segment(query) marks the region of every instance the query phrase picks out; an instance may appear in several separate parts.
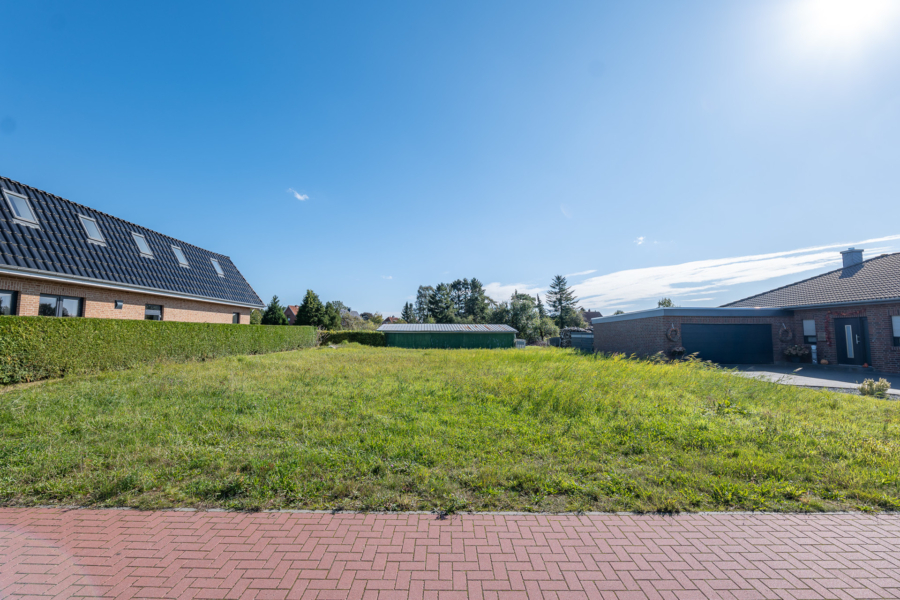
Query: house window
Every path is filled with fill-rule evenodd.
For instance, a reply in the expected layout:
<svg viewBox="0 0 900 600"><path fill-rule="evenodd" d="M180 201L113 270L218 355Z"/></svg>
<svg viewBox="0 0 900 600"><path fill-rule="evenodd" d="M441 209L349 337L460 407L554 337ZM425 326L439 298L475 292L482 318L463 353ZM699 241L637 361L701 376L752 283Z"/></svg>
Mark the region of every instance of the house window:
<svg viewBox="0 0 900 600"><path fill-rule="evenodd" d="M149 258L153 258L153 254L146 239L143 235L136 233L132 232L133 237L141 255Z"/></svg>
<svg viewBox="0 0 900 600"><path fill-rule="evenodd" d="M6 291L0 290L0 316L11 316L16 314L17 293L13 291Z"/></svg>
<svg viewBox="0 0 900 600"><path fill-rule="evenodd" d="M162 312L163 308L161 305L157 305L147 304L145 307L145 320L149 320L162 321Z"/></svg>
<svg viewBox="0 0 900 600"><path fill-rule="evenodd" d="M41 294L39 300L39 315L53 317L82 317L83 299L81 298L49 295Z"/></svg>
<svg viewBox="0 0 900 600"><path fill-rule="evenodd" d="M7 190L3 188L2 192L8 203L16 219L37 225L37 220L27 197Z"/></svg>
<svg viewBox="0 0 900 600"><path fill-rule="evenodd" d="M173 252L180 265L184 267L189 267L189 264L185 256L180 248L175 246L171 246Z"/></svg>
<svg viewBox="0 0 900 600"><path fill-rule="evenodd" d="M233 315L232 320L232 324L240 324L240 313L238 312L234 312Z"/></svg>
<svg viewBox="0 0 900 600"><path fill-rule="evenodd" d="M216 259L212 258L210 259L217 273L220 277L224 277L224 273L219 263Z"/></svg>
<svg viewBox="0 0 900 600"><path fill-rule="evenodd" d="M119 300L115 300L114 303L114 308L117 310L122 310L124 305L123 301Z"/></svg>
<svg viewBox="0 0 900 600"><path fill-rule="evenodd" d="M105 239L101 232L95 219L80 215L78 216L87 234L89 241L100 243L105 245Z"/></svg>
<svg viewBox="0 0 900 600"><path fill-rule="evenodd" d="M816 330L815 320L803 320L803 330L804 342L809 344L813 344L817 343Z"/></svg>
<svg viewBox="0 0 900 600"><path fill-rule="evenodd" d="M894 346L900 346L900 315L896 316L892 316L893 342Z"/></svg>

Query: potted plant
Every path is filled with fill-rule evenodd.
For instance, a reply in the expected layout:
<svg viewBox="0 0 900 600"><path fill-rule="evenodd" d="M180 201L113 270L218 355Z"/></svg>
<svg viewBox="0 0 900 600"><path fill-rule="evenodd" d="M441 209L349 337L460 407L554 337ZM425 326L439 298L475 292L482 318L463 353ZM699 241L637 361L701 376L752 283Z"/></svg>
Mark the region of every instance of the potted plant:
<svg viewBox="0 0 900 600"><path fill-rule="evenodd" d="M676 346L671 349L670 353L675 360L679 359L683 356L686 351L684 347L680 346Z"/></svg>
<svg viewBox="0 0 900 600"><path fill-rule="evenodd" d="M802 358L808 356L810 353L810 349L802 345L793 345L788 347L784 350L784 354L789 358L791 362L800 363Z"/></svg>

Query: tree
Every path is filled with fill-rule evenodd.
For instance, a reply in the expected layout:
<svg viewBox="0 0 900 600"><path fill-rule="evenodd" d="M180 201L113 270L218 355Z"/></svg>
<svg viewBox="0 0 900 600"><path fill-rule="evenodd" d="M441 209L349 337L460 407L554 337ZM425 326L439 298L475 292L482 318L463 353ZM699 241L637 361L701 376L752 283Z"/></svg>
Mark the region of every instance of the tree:
<svg viewBox="0 0 900 600"><path fill-rule="evenodd" d="M668 297L664 297L658 301L658 307L675 307L675 305L673 301L669 298Z"/></svg>
<svg viewBox="0 0 900 600"><path fill-rule="evenodd" d="M324 315L324 321L323 326L329 330L339 330L341 327L341 316L340 309L336 306L336 302L329 302L325 304ZM338 300L337 304L340 304Z"/></svg>
<svg viewBox="0 0 900 600"><path fill-rule="evenodd" d="M566 327L565 323L567 319L571 319L568 308L574 312L577 298L569 287L566 278L561 275L556 275L553 279L550 286L550 291L547 295L548 304L551 310L550 313L555 319L559 328Z"/></svg>
<svg viewBox="0 0 900 600"><path fill-rule="evenodd" d="M624 314L625 314L625 311L620 310L616 310L613 314L613 316Z"/></svg>
<svg viewBox="0 0 900 600"><path fill-rule="evenodd" d="M431 296L434 292L434 288L430 286L419 286L417 293L414 310L417 322L425 323L430 316L429 309L429 303Z"/></svg>
<svg viewBox="0 0 900 600"><path fill-rule="evenodd" d="M477 278L472 278L469 282L469 290L465 305L465 316L471 318L474 323L483 323L487 322L490 304L494 302L487 297L483 285Z"/></svg>
<svg viewBox="0 0 900 600"><path fill-rule="evenodd" d="M539 294L536 294L536 306L539 315L541 319L544 319L547 315L545 308L540 298Z"/></svg>
<svg viewBox="0 0 900 600"><path fill-rule="evenodd" d="M252 309L250 316L250 325L257 325L261 324L262 314L261 310L256 309Z"/></svg>
<svg viewBox="0 0 900 600"><path fill-rule="evenodd" d="M453 323L455 316L450 287L448 284L440 283L434 290L428 300L428 314L438 323Z"/></svg>
<svg viewBox="0 0 900 600"><path fill-rule="evenodd" d="M325 325L325 308L318 296L313 291L308 289L302 303L299 307L295 321L295 325L302 325L318 327Z"/></svg>
<svg viewBox="0 0 900 600"><path fill-rule="evenodd" d="M274 295L271 300L262 316L261 324L266 325L286 325L290 322L284 313L285 308L280 303L277 295Z"/></svg>
<svg viewBox="0 0 900 600"><path fill-rule="evenodd" d="M350 311L351 309L350 307L346 305L342 302L338 300L334 300L336 301L331 301L331 304L337 309L339 313L343 310Z"/></svg>
<svg viewBox="0 0 900 600"><path fill-rule="evenodd" d="M467 301L471 290L469 279L457 279L450 284L450 294L456 316L465 318Z"/></svg>
<svg viewBox="0 0 900 600"><path fill-rule="evenodd" d="M574 308L570 307L565 307L557 318L556 321L560 328L569 327L586 328L587 326L581 313L581 312Z"/></svg>
<svg viewBox="0 0 900 600"><path fill-rule="evenodd" d="M406 302L401 313L401 319L408 323L415 323L416 319L414 310L413 306L410 302Z"/></svg>

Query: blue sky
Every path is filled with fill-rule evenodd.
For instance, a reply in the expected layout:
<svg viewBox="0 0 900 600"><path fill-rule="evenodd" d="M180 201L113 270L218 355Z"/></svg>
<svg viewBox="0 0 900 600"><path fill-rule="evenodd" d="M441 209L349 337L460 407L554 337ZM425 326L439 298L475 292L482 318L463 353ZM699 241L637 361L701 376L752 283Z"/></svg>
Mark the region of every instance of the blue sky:
<svg viewBox="0 0 900 600"><path fill-rule="evenodd" d="M801 0L580 2L328 3L25 3L0 1L0 174L230 256L262 297L297 303L307 288L361 310L397 313L419 285L477 276L499 301L513 290L543 291L555 273L570 274L585 307L607 311L649 308L664 294L680 305L717 305L836 267L842 246L864 245L869 255L900 250L900 77L900 3L892 0Z"/></svg>

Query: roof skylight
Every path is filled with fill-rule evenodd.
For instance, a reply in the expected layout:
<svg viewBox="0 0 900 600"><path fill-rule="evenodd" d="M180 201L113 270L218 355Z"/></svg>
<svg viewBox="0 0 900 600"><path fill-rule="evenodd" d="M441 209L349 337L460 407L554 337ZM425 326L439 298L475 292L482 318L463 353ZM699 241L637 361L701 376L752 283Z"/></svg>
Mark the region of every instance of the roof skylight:
<svg viewBox="0 0 900 600"><path fill-rule="evenodd" d="M210 259L217 273L220 277L224 277L224 273L219 263L216 259L212 258Z"/></svg>
<svg viewBox="0 0 900 600"><path fill-rule="evenodd" d="M189 267L189 264L185 256L180 248L175 246L171 246L173 252L180 265L184 267Z"/></svg>
<svg viewBox="0 0 900 600"><path fill-rule="evenodd" d="M105 239L101 232L95 219L80 215L78 216L88 236L89 240L101 243L105 243Z"/></svg>
<svg viewBox="0 0 900 600"><path fill-rule="evenodd" d="M32 223L37 223L36 217L30 205L28 198L22 195L3 189L2 191L15 217L15 218Z"/></svg>
<svg viewBox="0 0 900 600"><path fill-rule="evenodd" d="M147 257L153 257L153 253L146 239L143 235L136 233L132 232L133 237L138 248L141 254Z"/></svg>

